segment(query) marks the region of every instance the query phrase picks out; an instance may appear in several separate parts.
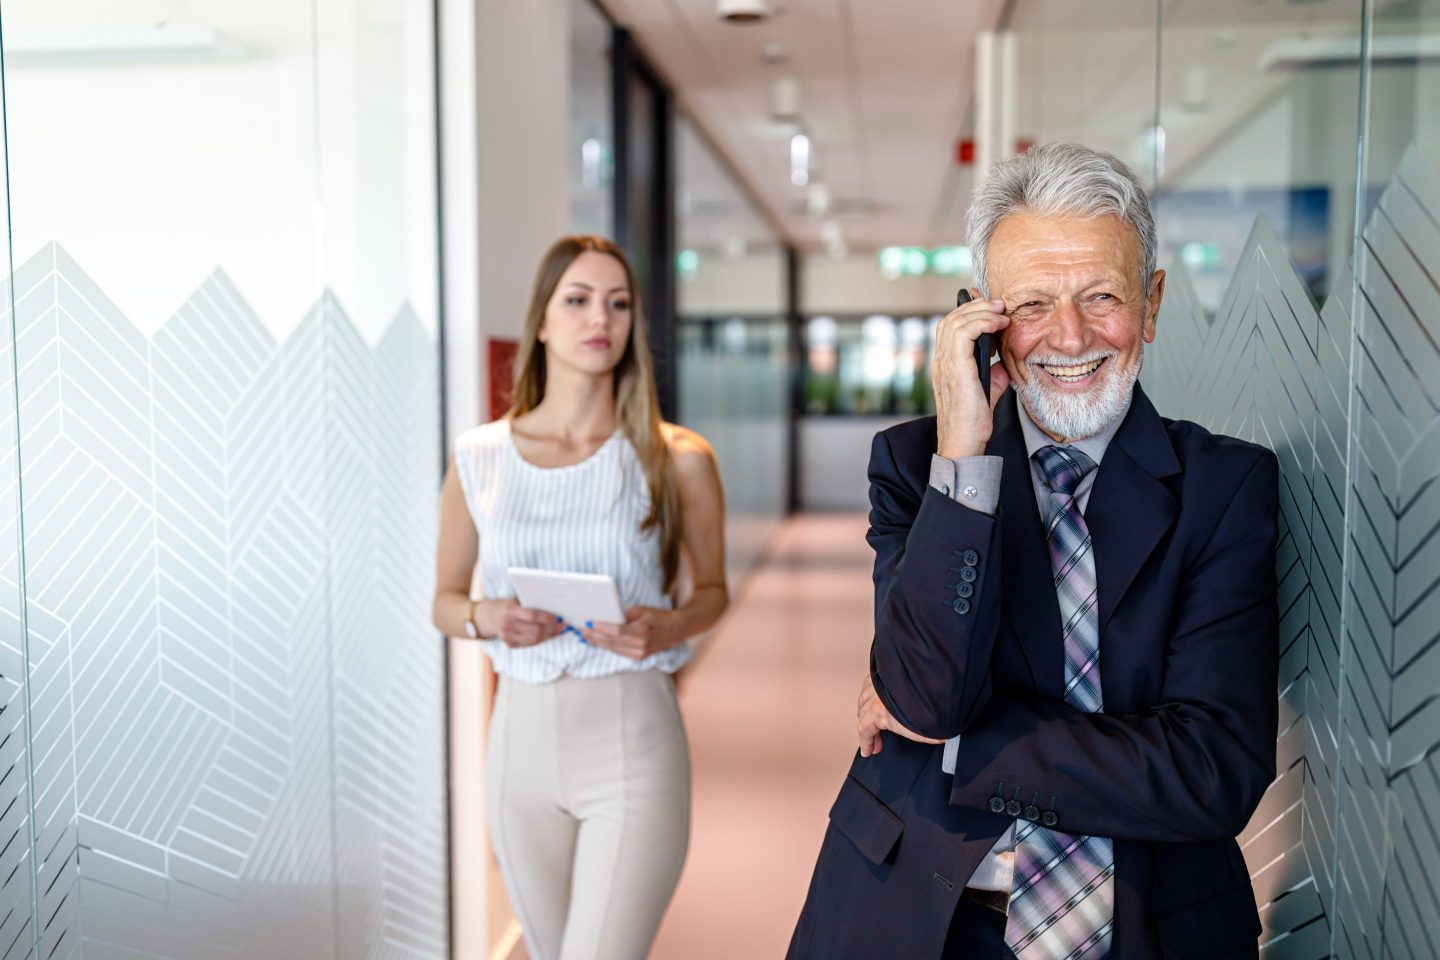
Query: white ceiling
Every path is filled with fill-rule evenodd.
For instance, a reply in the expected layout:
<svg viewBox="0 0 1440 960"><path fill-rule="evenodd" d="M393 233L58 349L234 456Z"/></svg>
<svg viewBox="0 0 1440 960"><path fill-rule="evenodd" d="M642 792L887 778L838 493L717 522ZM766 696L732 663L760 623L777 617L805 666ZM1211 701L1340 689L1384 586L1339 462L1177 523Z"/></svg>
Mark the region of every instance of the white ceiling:
<svg viewBox="0 0 1440 960"><path fill-rule="evenodd" d="M822 220L805 213L805 189L789 183L789 138L793 131L768 119L769 90L776 76L791 74L800 80L805 131L812 138L817 180L826 184L848 248L859 252L893 244L939 245L963 240L963 215L973 178L955 159L956 140L973 134L973 63L976 32L997 27L1003 14L1019 36L1020 66L1017 106L1020 135L1040 142L1067 135L1117 153L1149 181L1154 175L1153 155L1145 135L1156 114L1157 3L1142 0L771 0L772 17L755 25L734 25L717 20L714 0L602 0L610 15L634 33L640 46L675 90L679 104L706 132L793 242L808 251L822 248ZM1259 71L1258 54L1273 40L1356 32L1362 0L1161 0L1164 8L1160 111L1169 136L1166 171L1178 169L1284 85L1285 75ZM1203 66L1209 104L1199 111L1180 106L1185 66ZM768 41L782 44L787 58L780 66L763 62L760 50Z"/></svg>

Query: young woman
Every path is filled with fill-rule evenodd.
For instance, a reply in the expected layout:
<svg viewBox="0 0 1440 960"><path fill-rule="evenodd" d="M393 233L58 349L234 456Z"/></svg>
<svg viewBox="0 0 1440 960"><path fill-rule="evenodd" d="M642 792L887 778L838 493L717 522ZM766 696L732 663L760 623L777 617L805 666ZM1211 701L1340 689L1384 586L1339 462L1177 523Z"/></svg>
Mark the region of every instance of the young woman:
<svg viewBox="0 0 1440 960"><path fill-rule="evenodd" d="M487 755L487 813L491 839L533 960L643 960L680 875L688 843L690 786L688 750L672 676L691 656L685 640L715 624L728 603L724 574L722 489L713 453L700 435L661 421L634 273L617 246L599 237L562 238L546 254L538 271L518 353L514 403L506 417L460 436L443 487L434 622L445 634L480 638L500 678ZM515 566L612 575L626 607L625 624L564 624L549 612L520 607L506 571ZM679 608L672 603L682 554L688 563L689 597ZM484 599L471 600L471 583L478 562Z"/></svg>

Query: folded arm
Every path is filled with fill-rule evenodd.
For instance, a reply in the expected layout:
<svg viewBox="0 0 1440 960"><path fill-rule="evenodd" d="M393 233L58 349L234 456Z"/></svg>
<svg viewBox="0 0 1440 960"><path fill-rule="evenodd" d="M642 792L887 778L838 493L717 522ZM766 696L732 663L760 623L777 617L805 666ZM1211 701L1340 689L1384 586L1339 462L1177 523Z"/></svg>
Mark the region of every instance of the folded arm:
<svg viewBox="0 0 1440 960"><path fill-rule="evenodd" d="M886 434L880 433L873 443L869 474L872 509L867 539L875 550L875 635L871 657L871 676L878 699L900 725L924 737L945 740L978 717L990 697L989 663L999 625L1000 549L996 516L965 506L931 486L919 497L903 482Z"/></svg>

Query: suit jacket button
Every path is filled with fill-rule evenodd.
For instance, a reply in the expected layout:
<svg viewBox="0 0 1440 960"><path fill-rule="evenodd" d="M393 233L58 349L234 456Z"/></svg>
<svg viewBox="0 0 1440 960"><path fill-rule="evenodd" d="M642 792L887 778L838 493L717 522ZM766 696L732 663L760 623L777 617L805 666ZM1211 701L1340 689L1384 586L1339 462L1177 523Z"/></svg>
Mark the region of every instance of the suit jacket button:
<svg viewBox="0 0 1440 960"><path fill-rule="evenodd" d="M963 566L959 574L961 581L969 583L973 583L977 577L976 569L972 566Z"/></svg>
<svg viewBox="0 0 1440 960"><path fill-rule="evenodd" d="M972 549L964 551L961 558L964 564L968 566L976 566L980 560L978 553Z"/></svg>
<svg viewBox="0 0 1440 960"><path fill-rule="evenodd" d="M1058 815L1052 810L1046 810L1041 817L1041 823L1046 827L1054 827L1058 822Z"/></svg>
<svg viewBox="0 0 1440 960"><path fill-rule="evenodd" d="M967 599L959 598L953 602L953 609L956 614L960 615L964 615L968 613L970 609L970 603Z"/></svg>
<svg viewBox="0 0 1440 960"><path fill-rule="evenodd" d="M1013 818L1020 816L1022 812L1022 804L1017 800L1011 800L1006 803L1005 810L1006 814Z"/></svg>
<svg viewBox="0 0 1440 960"><path fill-rule="evenodd" d="M1023 813L1025 818L1029 821L1034 822L1040 820L1041 812L1037 806L1032 804L1025 807Z"/></svg>
<svg viewBox="0 0 1440 960"><path fill-rule="evenodd" d="M989 799L989 807L992 812L996 814L1001 814L1005 812L1006 808L1006 802L1002 797L996 796Z"/></svg>
<svg viewBox="0 0 1440 960"><path fill-rule="evenodd" d="M962 581L956 585L955 590L958 597L963 598L968 598L972 596L974 588L972 583Z"/></svg>

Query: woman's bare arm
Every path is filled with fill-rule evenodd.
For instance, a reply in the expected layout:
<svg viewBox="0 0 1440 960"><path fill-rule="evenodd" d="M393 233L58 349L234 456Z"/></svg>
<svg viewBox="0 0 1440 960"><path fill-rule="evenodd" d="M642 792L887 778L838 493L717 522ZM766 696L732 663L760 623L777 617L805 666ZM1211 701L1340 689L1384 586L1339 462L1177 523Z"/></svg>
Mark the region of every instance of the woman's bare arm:
<svg viewBox="0 0 1440 960"><path fill-rule="evenodd" d="M691 580L691 592L683 604L673 611L641 606L628 610L626 625L599 624L581 632L587 642L637 660L677 645L715 625L729 604L725 575L724 506L723 488L713 451L702 436L679 426L665 424L674 464L681 518L681 548Z"/></svg>
<svg viewBox="0 0 1440 960"><path fill-rule="evenodd" d="M435 595L432 606L432 622L445 636L467 637L466 620L471 611L470 591L477 555L479 539L452 459L442 486ZM520 607L513 598L490 598L474 603L474 620L480 638L498 638L511 647L529 646L563 632L563 627L552 614Z"/></svg>

